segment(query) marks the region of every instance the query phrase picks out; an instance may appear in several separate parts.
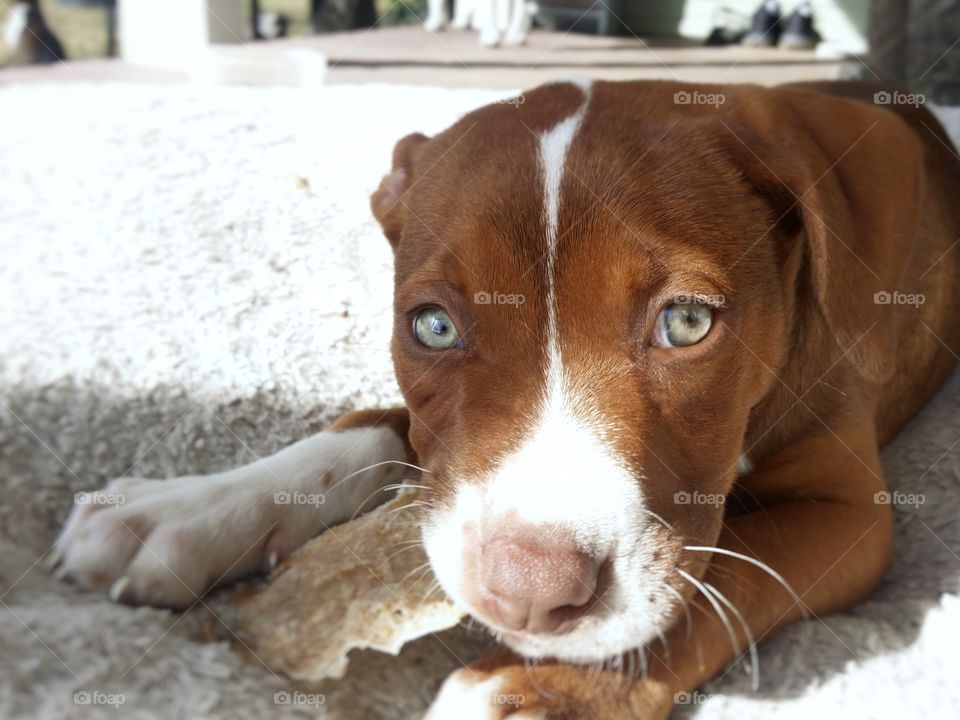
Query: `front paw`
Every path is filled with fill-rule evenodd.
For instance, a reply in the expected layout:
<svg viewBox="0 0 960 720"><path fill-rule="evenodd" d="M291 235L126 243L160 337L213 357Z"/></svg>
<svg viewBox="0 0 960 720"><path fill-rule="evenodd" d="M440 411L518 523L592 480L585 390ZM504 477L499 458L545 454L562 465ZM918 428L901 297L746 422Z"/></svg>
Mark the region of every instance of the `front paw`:
<svg viewBox="0 0 960 720"><path fill-rule="evenodd" d="M515 720L532 720L550 717L541 696L530 688L521 690L515 687L508 676L467 668L452 673L444 682L438 695L425 716L425 720L448 720L453 717L462 720L499 720L506 717Z"/></svg>
<svg viewBox="0 0 960 720"><path fill-rule="evenodd" d="M54 548L54 563L58 565L56 576L88 589L106 590L114 601L180 609L193 605L212 586L259 569L269 569L270 560L263 553L279 558L279 551L272 545L285 537L271 523L270 515L264 512L264 504L221 479L186 477L163 481L129 478L112 481L103 490L77 494L71 514Z"/></svg>
<svg viewBox="0 0 960 720"><path fill-rule="evenodd" d="M474 666L457 671L447 678L424 720L502 720L610 720L623 718L633 720L665 720L673 708L673 700L668 687L651 679L628 677L619 672L564 664L550 661L530 666L509 652L492 656Z"/></svg>

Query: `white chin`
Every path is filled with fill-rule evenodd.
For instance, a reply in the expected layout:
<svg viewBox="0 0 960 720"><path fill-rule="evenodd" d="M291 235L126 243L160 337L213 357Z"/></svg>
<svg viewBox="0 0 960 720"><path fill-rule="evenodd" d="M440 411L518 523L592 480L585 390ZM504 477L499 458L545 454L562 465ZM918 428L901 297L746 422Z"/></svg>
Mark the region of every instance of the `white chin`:
<svg viewBox="0 0 960 720"><path fill-rule="evenodd" d="M596 662L640 648L657 636L657 629L638 619L618 616L613 618L584 618L571 630L565 633L553 635L547 634L504 633L502 637L505 644L517 653L531 659L554 658L568 663L587 664Z"/></svg>

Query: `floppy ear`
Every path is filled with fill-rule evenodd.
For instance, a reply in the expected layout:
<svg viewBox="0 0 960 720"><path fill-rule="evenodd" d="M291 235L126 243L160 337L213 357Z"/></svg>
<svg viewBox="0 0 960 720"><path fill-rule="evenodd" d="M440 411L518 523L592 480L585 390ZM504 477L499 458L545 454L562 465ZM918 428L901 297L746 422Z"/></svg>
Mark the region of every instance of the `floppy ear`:
<svg viewBox="0 0 960 720"><path fill-rule="evenodd" d="M413 165L428 138L420 133L415 133L406 136L399 141L394 148L391 172L383 177L378 188L371 196L371 208L392 247L396 250L407 219L406 201L404 196L412 185Z"/></svg>
<svg viewBox="0 0 960 720"><path fill-rule="evenodd" d="M778 205L777 216L798 214L809 245L809 262L815 296L833 337L864 377L880 383L894 373L896 341L893 306L876 302L876 294L904 289L898 285L913 253L919 223L922 156L919 139L897 113L857 101L793 88L755 89L733 105L738 127L727 128L736 136L730 147L737 147L746 173Z"/></svg>

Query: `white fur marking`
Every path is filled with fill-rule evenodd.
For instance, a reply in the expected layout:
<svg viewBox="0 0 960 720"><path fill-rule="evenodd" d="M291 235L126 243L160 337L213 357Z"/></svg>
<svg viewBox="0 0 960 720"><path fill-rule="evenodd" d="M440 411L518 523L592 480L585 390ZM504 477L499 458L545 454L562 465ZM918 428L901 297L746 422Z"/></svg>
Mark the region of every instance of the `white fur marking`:
<svg viewBox="0 0 960 720"><path fill-rule="evenodd" d="M568 151L586 113L589 104L591 85L587 83L577 82L584 95L584 100L576 112L539 137L540 163L544 181L544 215L546 224L547 260L548 360L548 390L550 397L561 396L563 392L563 373L558 341L556 285L556 271L561 185Z"/></svg>
<svg viewBox="0 0 960 720"><path fill-rule="evenodd" d="M618 430L589 396L578 392L577 385L563 367L558 326L556 275L561 188L568 152L588 109L591 84L576 83L585 96L576 111L540 136L538 158L544 181L544 216L547 246L547 340L544 388L533 414L533 431L487 475L458 477L456 493L448 511L435 514L424 528L424 544L438 580L450 596L469 609L463 590L465 528L473 526L482 534L504 517L540 526L547 532L562 526L564 538L569 530L581 551L613 563L613 579L603 598L604 612L586 615L569 631L559 635L516 633L503 633L503 641L528 658L550 656L574 662L590 662L641 646L657 634L673 601L662 588L666 587L665 571L654 559L662 529L650 522L635 470L619 455L612 441Z"/></svg>

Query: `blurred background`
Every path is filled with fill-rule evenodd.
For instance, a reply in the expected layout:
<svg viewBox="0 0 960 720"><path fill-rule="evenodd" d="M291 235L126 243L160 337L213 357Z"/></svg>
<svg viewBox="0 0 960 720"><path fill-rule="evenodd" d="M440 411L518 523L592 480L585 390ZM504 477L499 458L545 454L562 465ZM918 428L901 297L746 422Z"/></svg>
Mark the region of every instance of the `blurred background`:
<svg viewBox="0 0 960 720"><path fill-rule="evenodd" d="M1 84L37 77L8 69L64 59L77 64L70 78L175 81L199 77L237 84L297 85L320 80L329 83L390 82L473 87L519 88L573 73L617 79L663 77L704 81L773 83L801 79L859 78L893 83L924 94L927 100L946 105L960 104L960 54L951 52L960 36L960 4L947 0L783 0L549 0L545 2L464 1L458 9L451 0L164 0L33 0L15 3L3 0L0 4L4 43L0 43ZM488 5L495 16L486 32L483 8Z"/></svg>

